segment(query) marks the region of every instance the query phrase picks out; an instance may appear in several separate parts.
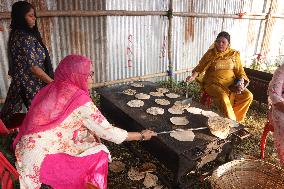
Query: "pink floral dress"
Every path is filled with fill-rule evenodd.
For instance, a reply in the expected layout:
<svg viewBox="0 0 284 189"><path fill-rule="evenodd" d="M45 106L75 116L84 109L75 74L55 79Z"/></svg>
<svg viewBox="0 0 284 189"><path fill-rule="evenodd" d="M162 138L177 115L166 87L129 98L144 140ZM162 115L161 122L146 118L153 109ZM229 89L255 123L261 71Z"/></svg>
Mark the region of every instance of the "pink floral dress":
<svg viewBox="0 0 284 189"><path fill-rule="evenodd" d="M272 120L274 128L274 141L282 166L284 166L284 112L281 111L272 106ZM272 105L284 101L284 94L283 96L284 88L284 64L282 64L282 66L277 69L274 74L269 86L268 93L269 91L269 97L272 103Z"/></svg>
<svg viewBox="0 0 284 189"><path fill-rule="evenodd" d="M119 144L123 142L127 137L127 131L114 127L110 124L92 102L89 102L75 110L58 126L50 130L33 134L23 136L16 147L15 153L17 160L16 165L17 169L20 174L20 186L27 189L40 188L41 184L39 178L41 165L45 157L50 154L65 153L69 155L81 157L97 153L103 151L109 154L107 147L99 142L94 135L94 134L100 138Z"/></svg>

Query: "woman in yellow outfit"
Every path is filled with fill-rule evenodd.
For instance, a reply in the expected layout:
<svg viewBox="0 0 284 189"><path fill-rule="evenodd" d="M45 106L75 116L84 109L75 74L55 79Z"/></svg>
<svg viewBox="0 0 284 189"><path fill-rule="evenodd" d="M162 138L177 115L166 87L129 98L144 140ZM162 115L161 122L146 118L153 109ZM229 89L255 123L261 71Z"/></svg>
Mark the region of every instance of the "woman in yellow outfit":
<svg viewBox="0 0 284 189"><path fill-rule="evenodd" d="M212 97L214 102L217 106L220 112L221 112L227 117L234 120L239 121L243 121L250 105L253 99L252 93L245 87L245 83L248 83L249 80L245 73L240 60L240 56L239 52L235 50L230 48L230 35L225 31L219 33L215 41L214 46L207 51L203 56L198 65L192 70L192 75L187 77L187 81L192 81L199 77L203 76L201 83L204 90Z"/></svg>

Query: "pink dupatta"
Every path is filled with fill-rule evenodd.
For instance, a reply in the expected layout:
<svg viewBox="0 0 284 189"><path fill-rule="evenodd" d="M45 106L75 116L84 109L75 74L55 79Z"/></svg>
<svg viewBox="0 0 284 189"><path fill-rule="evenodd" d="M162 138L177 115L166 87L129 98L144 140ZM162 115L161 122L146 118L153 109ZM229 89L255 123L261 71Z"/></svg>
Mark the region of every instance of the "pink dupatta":
<svg viewBox="0 0 284 189"><path fill-rule="evenodd" d="M38 92L38 93L33 100L29 110L19 130L19 132L13 143L14 148L22 136L39 132L45 131L54 128L59 124L64 121L65 118L77 108L90 101L91 101L88 90L87 81L88 77L90 73L91 64L91 60L86 57L78 55L68 55L61 61L57 68L55 72L55 76L54 81L49 84Z"/></svg>

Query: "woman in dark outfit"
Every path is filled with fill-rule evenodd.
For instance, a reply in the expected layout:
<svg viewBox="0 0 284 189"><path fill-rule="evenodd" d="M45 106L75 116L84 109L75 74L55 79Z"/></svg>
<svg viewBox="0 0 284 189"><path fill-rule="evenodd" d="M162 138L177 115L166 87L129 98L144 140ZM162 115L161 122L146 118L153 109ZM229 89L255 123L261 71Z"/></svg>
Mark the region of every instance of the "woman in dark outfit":
<svg viewBox="0 0 284 189"><path fill-rule="evenodd" d="M13 4L11 16L11 24L10 26L11 30L8 43L8 47L9 69L8 73L11 78L11 82L5 102L1 112L0 117L7 126L8 128L12 117L16 113L21 111L23 102L27 109L28 109L34 96L38 93L37 92L47 84L53 81L53 70L48 51L45 45L43 44L42 39L37 27L35 10L31 4L25 1L20 1Z"/></svg>

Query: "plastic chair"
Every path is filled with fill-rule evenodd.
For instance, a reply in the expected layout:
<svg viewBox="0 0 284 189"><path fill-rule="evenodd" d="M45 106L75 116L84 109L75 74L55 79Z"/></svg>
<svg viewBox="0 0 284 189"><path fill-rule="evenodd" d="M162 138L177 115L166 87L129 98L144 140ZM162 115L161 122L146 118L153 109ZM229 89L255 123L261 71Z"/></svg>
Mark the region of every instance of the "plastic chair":
<svg viewBox="0 0 284 189"><path fill-rule="evenodd" d="M269 109L267 121L265 125L264 130L261 137L261 142L260 146L261 154L261 158L264 159L264 155L266 142L267 136L269 132L274 132L274 128L272 122L271 115L272 117L271 112Z"/></svg>
<svg viewBox="0 0 284 189"><path fill-rule="evenodd" d="M204 91L201 96L200 103L205 106L208 106L206 107L210 108L212 104L212 98L209 94Z"/></svg>
<svg viewBox="0 0 284 189"><path fill-rule="evenodd" d="M19 173L17 171L4 156L0 151L0 176L1 188L4 189L13 189L14 187L14 186L13 182L19 178Z"/></svg>

